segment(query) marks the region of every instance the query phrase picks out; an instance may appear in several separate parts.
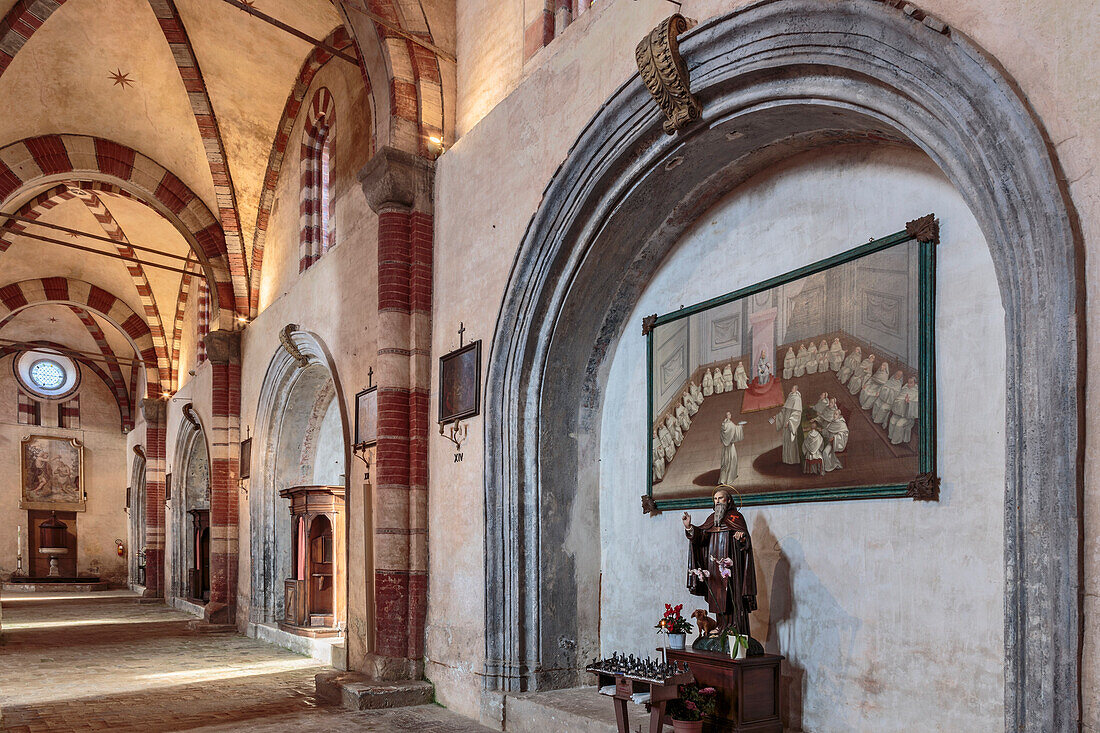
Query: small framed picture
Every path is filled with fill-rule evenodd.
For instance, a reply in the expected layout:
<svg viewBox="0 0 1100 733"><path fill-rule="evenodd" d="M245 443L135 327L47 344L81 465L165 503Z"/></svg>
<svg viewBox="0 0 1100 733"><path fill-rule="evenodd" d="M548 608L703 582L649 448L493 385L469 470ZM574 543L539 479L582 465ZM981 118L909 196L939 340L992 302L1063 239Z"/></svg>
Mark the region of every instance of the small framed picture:
<svg viewBox="0 0 1100 733"><path fill-rule="evenodd" d="M439 412L438 422L447 423L478 415L480 408L481 356L481 340L440 357Z"/></svg>
<svg viewBox="0 0 1100 733"><path fill-rule="evenodd" d="M239 475L241 479L246 479L250 478L252 438L250 437L240 442Z"/></svg>
<svg viewBox="0 0 1100 733"><path fill-rule="evenodd" d="M169 501L171 499L172 473L165 473L165 501Z"/></svg>
<svg viewBox="0 0 1100 733"><path fill-rule="evenodd" d="M371 445L377 442L378 434L378 394L376 386L364 390L356 394L355 403L355 446Z"/></svg>

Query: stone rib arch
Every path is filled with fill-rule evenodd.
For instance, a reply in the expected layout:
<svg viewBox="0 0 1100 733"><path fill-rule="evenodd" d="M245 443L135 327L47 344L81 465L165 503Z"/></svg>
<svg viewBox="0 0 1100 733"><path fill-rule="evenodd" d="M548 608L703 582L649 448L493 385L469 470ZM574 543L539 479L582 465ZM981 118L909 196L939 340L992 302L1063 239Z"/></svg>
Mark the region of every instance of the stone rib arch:
<svg viewBox="0 0 1100 733"><path fill-rule="evenodd" d="M89 369L101 380L111 393L119 410L122 431L126 432L133 428L134 418L128 393L117 390L117 381L93 360L79 354L69 353L71 358ZM26 346L57 350L63 353L71 352L69 348L57 342L46 340L36 340L27 342ZM6 345L0 347L0 359L10 354L19 352L23 350L23 346Z"/></svg>
<svg viewBox="0 0 1100 733"><path fill-rule="evenodd" d="M443 137L452 131L447 129L440 58L435 52L410 40L337 0L337 4L345 24L353 36L371 89L386 89L386 94L373 95L376 115L374 119L376 148L392 147L424 157L429 155L429 137ZM421 0L383 0L370 4L371 10L390 25L430 44L436 43Z"/></svg>
<svg viewBox="0 0 1100 733"><path fill-rule="evenodd" d="M808 0L770 0L707 22L683 38L680 46L691 72L693 90L703 104L703 120L674 137L663 135L659 113L637 75L620 87L586 127L549 185L521 243L500 313L489 361L486 414L486 689L531 689L570 683L583 661L558 648L558 641L584 632L574 609L549 617L540 615L540 593L561 592L560 577L572 573L568 558L542 556L540 546L554 546L569 528L545 509L566 517L587 478L579 457L592 451L593 418L601 408L600 385L615 341L642 289L679 235L711 204L754 173L787 156L828 143L877 140L918 146L941 168L972 209L990 247L1006 312L1007 358L1005 529L1005 730L1076 730L1079 713L1080 576L1079 423L1080 233L1051 143L1017 87L995 60L956 30L941 33L886 4L865 0L819 3ZM1066 367L1055 374L1041 368L1052 352L1064 356ZM681 155L685 164L668 170L663 163ZM552 439L577 432L578 441Z"/></svg>
<svg viewBox="0 0 1100 733"><path fill-rule="evenodd" d="M159 369L155 343L148 323L124 301L111 293L84 281L61 277L48 277L21 281L0 287L0 320L5 319L24 309L47 303L62 303L73 304L102 316L126 337L146 367L147 397L156 398L170 391L170 376Z"/></svg>
<svg viewBox="0 0 1100 733"><path fill-rule="evenodd" d="M210 459L209 440L198 416L194 411L186 411L176 437L172 463L173 473L176 478L173 505L170 511L175 527L173 541L167 549L167 563L172 569L166 580L166 594L183 598L187 596L186 575L189 561L194 561L194 550L189 548L191 536L188 510L192 508L210 509L212 494L212 486L210 482ZM206 479L206 498L196 501L190 496L195 478Z"/></svg>
<svg viewBox="0 0 1100 733"><path fill-rule="evenodd" d="M227 331L235 328L236 316L247 313L248 291L246 273L238 273L228 250L221 225L202 200L177 177L154 160L124 145L97 137L63 134L24 139L0 148L0 211L11 210L11 203L20 192L32 186L46 187L57 182L88 179L111 184L153 208L172 223L190 245L202 263L216 301L219 327Z"/></svg>

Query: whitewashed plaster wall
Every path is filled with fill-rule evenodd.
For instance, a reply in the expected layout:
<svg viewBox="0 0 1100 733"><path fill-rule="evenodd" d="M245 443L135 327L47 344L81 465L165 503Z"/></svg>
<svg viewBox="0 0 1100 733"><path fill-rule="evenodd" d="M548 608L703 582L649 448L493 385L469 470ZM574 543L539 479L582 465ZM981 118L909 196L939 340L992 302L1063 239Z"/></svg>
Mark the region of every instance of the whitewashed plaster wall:
<svg viewBox="0 0 1100 733"><path fill-rule="evenodd" d="M17 424L17 385L11 366L13 355L0 359L0 517L4 527L0 534L0 575L5 577L16 568L17 535L14 524L18 520L23 526L24 570L29 572L30 567L27 555L27 512L20 509L20 440L29 434L74 437L84 444L84 485L87 495L86 512L77 512L77 570L79 574L97 574L105 580L122 585L127 581L126 558L118 558L114 539L127 539L126 490L129 479L127 472L126 439L120 429L120 416L113 395L98 376L81 366L80 407L80 430Z"/></svg>
<svg viewBox="0 0 1100 733"><path fill-rule="evenodd" d="M793 676L791 712L806 730L993 730L1003 722L1003 535L1005 342L1004 313L987 244L965 204L927 157L909 150L843 150L799 159L748 182L712 209L683 237L644 292L617 347L609 371L601 433L600 532L602 568L601 641L603 652L651 653L657 639L652 628L666 602L694 609L706 604L685 590L686 543L678 511L651 518L641 514L638 495L646 480L645 340L638 325L645 314L668 312L758 282L903 228L904 222L935 211L942 223L937 275L938 453L943 486L940 503L918 503L908 499L839 502L744 508L756 551L759 610L751 616L754 636L788 658L787 676ZM693 522L700 523L709 512L693 510Z"/></svg>
<svg viewBox="0 0 1100 733"><path fill-rule="evenodd" d="M522 63L522 1L462 0L457 8L458 78L457 142L436 163L436 247L433 322L433 355L456 347L459 321L467 327L467 338L491 339L516 248L549 180L581 130L616 87L635 73L634 45L673 9L668 3L613 0L598 3L526 64ZM1090 304L1100 281L1100 173L1092 167L1100 152L1100 95L1100 66L1091 61L1095 37L1100 30L1100 5L1084 0L1021 3L1011 0L931 0L918 4L987 49L1019 83L1054 144L1078 212L1086 248L1086 279ZM427 674L436 683L438 700L469 715L477 716L484 655L484 506L483 419L472 420L463 463L453 463L451 445L443 439L431 441L430 590L427 637ZM1086 568L1084 680L1082 695L1086 731L1100 731L1100 490L1095 466L1100 465L1100 418L1091 406L1100 398L1100 359L1088 363L1084 552ZM701 21L748 4L739 0L685 0L683 14ZM1088 307L1088 354L1100 353L1100 307Z"/></svg>

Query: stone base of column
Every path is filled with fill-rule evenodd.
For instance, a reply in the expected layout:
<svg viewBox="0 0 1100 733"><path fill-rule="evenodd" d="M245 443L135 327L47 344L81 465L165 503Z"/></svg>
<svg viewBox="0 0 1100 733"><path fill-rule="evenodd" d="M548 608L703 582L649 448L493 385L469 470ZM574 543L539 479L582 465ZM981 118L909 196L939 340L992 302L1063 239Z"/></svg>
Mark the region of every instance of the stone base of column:
<svg viewBox="0 0 1100 733"><path fill-rule="evenodd" d="M424 673L424 665L423 660L413 660L400 657L393 657L368 653L363 660L361 671L369 678L382 681L417 680L423 679Z"/></svg>
<svg viewBox="0 0 1100 733"><path fill-rule="evenodd" d="M234 623L234 617L228 604L213 601L207 603L204 607L203 620L208 623L221 625Z"/></svg>

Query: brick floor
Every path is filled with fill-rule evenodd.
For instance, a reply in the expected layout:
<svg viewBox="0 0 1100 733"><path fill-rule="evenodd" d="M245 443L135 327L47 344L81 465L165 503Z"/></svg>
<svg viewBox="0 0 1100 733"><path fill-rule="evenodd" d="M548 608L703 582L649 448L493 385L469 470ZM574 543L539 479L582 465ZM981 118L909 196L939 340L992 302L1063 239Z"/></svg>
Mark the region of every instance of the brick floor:
<svg viewBox="0 0 1100 733"><path fill-rule="evenodd" d="M3 594L4 618L0 657L0 731L172 731L202 729L230 731L327 731L331 730L416 731L423 733L463 733L486 730L435 705L384 711L348 712L315 699L313 676L324 668L311 659L236 634L199 632L187 628L191 617L158 604L142 603L117 595L42 599L20 594Z"/></svg>

